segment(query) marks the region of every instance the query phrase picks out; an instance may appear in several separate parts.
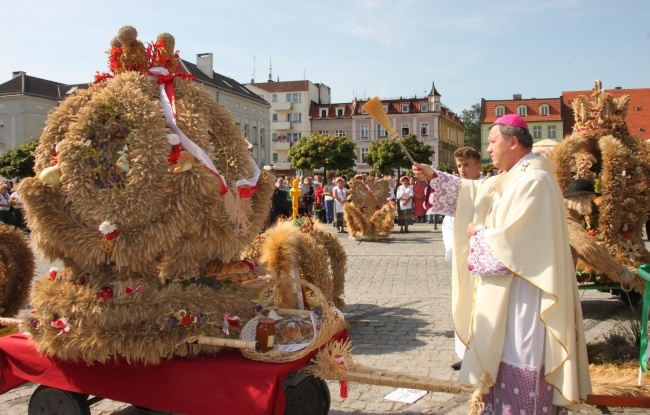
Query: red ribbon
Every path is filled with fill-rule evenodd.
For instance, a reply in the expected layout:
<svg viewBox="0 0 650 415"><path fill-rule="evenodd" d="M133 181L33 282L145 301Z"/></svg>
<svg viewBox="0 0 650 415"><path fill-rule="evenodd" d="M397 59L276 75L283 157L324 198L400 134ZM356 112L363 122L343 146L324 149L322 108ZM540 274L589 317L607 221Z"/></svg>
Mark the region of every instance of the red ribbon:
<svg viewBox="0 0 650 415"><path fill-rule="evenodd" d="M348 385L347 381L341 379L340 384L340 394L341 398L348 398ZM341 355L335 355L335 360L343 367L346 372L348 371L348 367L343 356Z"/></svg>
<svg viewBox="0 0 650 415"><path fill-rule="evenodd" d="M255 186L238 188L238 190L240 197L245 198L249 198L253 196L256 192L258 190L258 186L256 184Z"/></svg>
<svg viewBox="0 0 650 415"><path fill-rule="evenodd" d="M174 78L178 78L185 79L190 81L195 79L195 77L189 74L181 73L171 73L167 75L157 75L157 81L158 85L164 85L165 91L170 102L174 119L176 119L175 96L175 92L173 82Z"/></svg>
<svg viewBox="0 0 650 415"><path fill-rule="evenodd" d="M102 73L96 72L94 79L94 83L98 83L103 81L106 80L113 78L113 75L110 73Z"/></svg>

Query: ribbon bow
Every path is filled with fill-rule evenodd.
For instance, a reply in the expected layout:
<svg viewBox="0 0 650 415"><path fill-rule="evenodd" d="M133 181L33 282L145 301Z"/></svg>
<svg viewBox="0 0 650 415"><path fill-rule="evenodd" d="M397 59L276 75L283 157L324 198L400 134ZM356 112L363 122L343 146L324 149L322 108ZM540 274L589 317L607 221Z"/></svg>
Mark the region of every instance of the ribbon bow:
<svg viewBox="0 0 650 415"><path fill-rule="evenodd" d="M55 328L60 330L57 336L65 333L69 333L71 329L66 318L60 318L50 323L52 324L50 325Z"/></svg>
<svg viewBox="0 0 650 415"><path fill-rule="evenodd" d="M341 379L340 384L340 394L341 398L348 398L348 385L347 381ZM342 367L346 372L349 371L348 366L343 355L335 355L335 359L338 364L342 366Z"/></svg>

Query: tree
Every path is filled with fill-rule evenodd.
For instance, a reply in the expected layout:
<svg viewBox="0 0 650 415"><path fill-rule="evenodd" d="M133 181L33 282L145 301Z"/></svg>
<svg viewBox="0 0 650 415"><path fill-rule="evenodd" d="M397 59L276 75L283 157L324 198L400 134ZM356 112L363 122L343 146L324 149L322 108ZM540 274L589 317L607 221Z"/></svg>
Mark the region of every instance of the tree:
<svg viewBox="0 0 650 415"><path fill-rule="evenodd" d="M481 151L481 131L480 127L481 117L481 108L479 103L472 105L471 110L463 110L460 117L463 123L465 131L464 145L473 147L479 151Z"/></svg>
<svg viewBox="0 0 650 415"><path fill-rule="evenodd" d="M12 149L0 156L0 176L7 178L19 178L30 177L34 175L34 167L35 163L34 154L36 148L38 144L38 140L32 140L19 147Z"/></svg>
<svg viewBox="0 0 650 415"><path fill-rule="evenodd" d="M397 141L391 140L385 140L381 141L376 141L371 144L366 155L366 162L373 167L373 171L382 174L391 173L395 170L410 169L412 164ZM418 140L414 134L410 134L400 140L416 162L423 163L430 163L430 159L433 154L433 151L430 146Z"/></svg>
<svg viewBox="0 0 650 415"><path fill-rule="evenodd" d="M325 136L315 133L308 136L301 137L297 144L290 148L288 154L291 160L291 167L302 170L310 170L323 167L325 178L329 169L339 170L352 168L356 162L355 144L347 138L343 136Z"/></svg>

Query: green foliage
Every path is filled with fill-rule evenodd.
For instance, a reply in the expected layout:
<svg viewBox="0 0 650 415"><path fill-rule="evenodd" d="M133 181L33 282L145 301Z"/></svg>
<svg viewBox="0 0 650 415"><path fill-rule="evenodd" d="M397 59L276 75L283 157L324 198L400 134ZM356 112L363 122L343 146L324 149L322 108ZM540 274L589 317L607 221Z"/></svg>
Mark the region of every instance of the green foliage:
<svg viewBox="0 0 650 415"><path fill-rule="evenodd" d="M34 167L35 161L34 156L34 152L38 144L38 140L33 140L7 152L0 156L0 176L10 179L19 178L30 177L34 175Z"/></svg>
<svg viewBox="0 0 650 415"><path fill-rule="evenodd" d="M464 145L473 147L481 152L481 132L480 128L481 116L481 111L480 104L473 104L470 110L463 110L460 117L463 123L465 131Z"/></svg>
<svg viewBox="0 0 650 415"><path fill-rule="evenodd" d="M374 141L369 147L366 157L366 162L373 167L373 171L379 174L390 173L397 169L410 169L412 164L402 149L398 142L392 140ZM402 142L416 162L429 164L431 157L434 153L430 146L418 140L415 135L410 134L401 139Z"/></svg>
<svg viewBox="0 0 650 415"><path fill-rule="evenodd" d="M415 161L419 163L430 164L431 162L431 158L434 153L430 145L424 143L418 140L414 134L410 134L402 139L402 142L411 155ZM405 153L403 156L407 165L406 168L411 168L412 164Z"/></svg>
<svg viewBox="0 0 650 415"><path fill-rule="evenodd" d="M291 160L291 166L296 169L303 170L309 170L323 168L326 175L327 170L342 170L352 168L356 162L355 144L346 137L329 136L325 136L315 133L308 136L301 137L297 144L290 148L288 154Z"/></svg>
<svg viewBox="0 0 650 415"><path fill-rule="evenodd" d="M451 168L445 165L442 165L438 166L437 170L442 172L451 173L453 172Z"/></svg>

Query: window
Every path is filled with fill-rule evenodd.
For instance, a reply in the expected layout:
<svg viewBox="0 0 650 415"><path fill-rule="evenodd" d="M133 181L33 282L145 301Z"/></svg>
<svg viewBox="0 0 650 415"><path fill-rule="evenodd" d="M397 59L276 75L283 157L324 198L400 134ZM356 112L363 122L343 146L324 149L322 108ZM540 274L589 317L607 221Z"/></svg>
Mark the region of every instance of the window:
<svg viewBox="0 0 650 415"><path fill-rule="evenodd" d="M301 137L301 133L287 133L287 139L292 142L297 142Z"/></svg>
<svg viewBox="0 0 650 415"><path fill-rule="evenodd" d="M337 108L336 111L337 117L340 118L344 116L344 108Z"/></svg>
<svg viewBox="0 0 650 415"><path fill-rule="evenodd" d="M274 114L276 113L272 114L272 120L273 122L277 122L278 120L278 114Z"/></svg>
<svg viewBox="0 0 650 415"><path fill-rule="evenodd" d="M503 106L497 106L496 109L496 116L499 117L503 116L505 113L505 107Z"/></svg>
<svg viewBox="0 0 650 415"><path fill-rule="evenodd" d="M301 102L301 94L299 93L287 93L286 96L286 102L290 102L297 103Z"/></svg>
<svg viewBox="0 0 650 415"><path fill-rule="evenodd" d="M541 126L534 126L533 129L533 138L536 139L542 138L541 137L541 130L542 130Z"/></svg>
<svg viewBox="0 0 650 415"><path fill-rule="evenodd" d="M327 118L328 114L328 110L326 109L321 109L320 112L320 118Z"/></svg>
<svg viewBox="0 0 650 415"><path fill-rule="evenodd" d="M252 144L259 144L258 140L257 127L253 126L252 129L252 134L251 136L252 140Z"/></svg>
<svg viewBox="0 0 650 415"><path fill-rule="evenodd" d="M287 114L287 121L292 122L301 122L301 113L291 113Z"/></svg>
<svg viewBox="0 0 650 415"><path fill-rule="evenodd" d="M265 134L265 129L260 129L260 139L261 147L266 147Z"/></svg>
<svg viewBox="0 0 650 415"><path fill-rule="evenodd" d="M336 130L335 135L338 137L346 136L346 130Z"/></svg>
<svg viewBox="0 0 650 415"><path fill-rule="evenodd" d="M409 111L409 105L407 104L402 104L401 107L401 112L404 113L408 113Z"/></svg>
<svg viewBox="0 0 650 415"><path fill-rule="evenodd" d="M318 133L319 134L323 136L327 136L329 135L329 131L327 130L319 130Z"/></svg>
<svg viewBox="0 0 650 415"><path fill-rule="evenodd" d="M542 104L540 107L540 115L543 116L548 116L549 114L549 106L546 104Z"/></svg>
<svg viewBox="0 0 650 415"><path fill-rule="evenodd" d="M366 157L368 153L368 148L361 148L360 151L361 158L361 162L365 163L366 161Z"/></svg>
<svg viewBox="0 0 650 415"><path fill-rule="evenodd" d="M377 133L377 137L387 137L387 132L385 128L384 130L384 127L380 125L378 125Z"/></svg>
<svg viewBox="0 0 650 415"><path fill-rule="evenodd" d="M427 104L422 104L421 107L421 112L428 112L429 110L429 105Z"/></svg>
<svg viewBox="0 0 650 415"><path fill-rule="evenodd" d="M548 138L556 138L556 126L548 126Z"/></svg>
<svg viewBox="0 0 650 415"><path fill-rule="evenodd" d="M278 153L273 153L272 156L272 161L275 163L279 162L278 161Z"/></svg>
<svg viewBox="0 0 650 415"><path fill-rule="evenodd" d="M272 141L274 141L274 142L278 140L278 133L272 133Z"/></svg>
<svg viewBox="0 0 650 415"><path fill-rule="evenodd" d="M423 136L428 136L429 134L429 123L427 122L424 122L420 123L420 135Z"/></svg>
<svg viewBox="0 0 650 415"><path fill-rule="evenodd" d="M248 138L248 126L246 123L244 126L244 137L247 138Z"/></svg>
<svg viewBox="0 0 650 415"><path fill-rule="evenodd" d="M387 105L383 105L384 112L388 113L388 107Z"/></svg>
<svg viewBox="0 0 650 415"><path fill-rule="evenodd" d="M361 137L363 138L367 138L369 135L369 124L362 124L360 125L361 131Z"/></svg>
<svg viewBox="0 0 650 415"><path fill-rule="evenodd" d="M401 136L404 137L410 134L410 123L401 123Z"/></svg>
<svg viewBox="0 0 650 415"><path fill-rule="evenodd" d="M522 117L528 116L527 115L527 106L525 105L519 105L518 108L518 115Z"/></svg>
<svg viewBox="0 0 650 415"><path fill-rule="evenodd" d="M277 99L277 94L272 94L272 102L278 102Z"/></svg>
<svg viewBox="0 0 650 415"><path fill-rule="evenodd" d="M368 114L368 113L365 108L362 107L361 112L361 114Z"/></svg>

